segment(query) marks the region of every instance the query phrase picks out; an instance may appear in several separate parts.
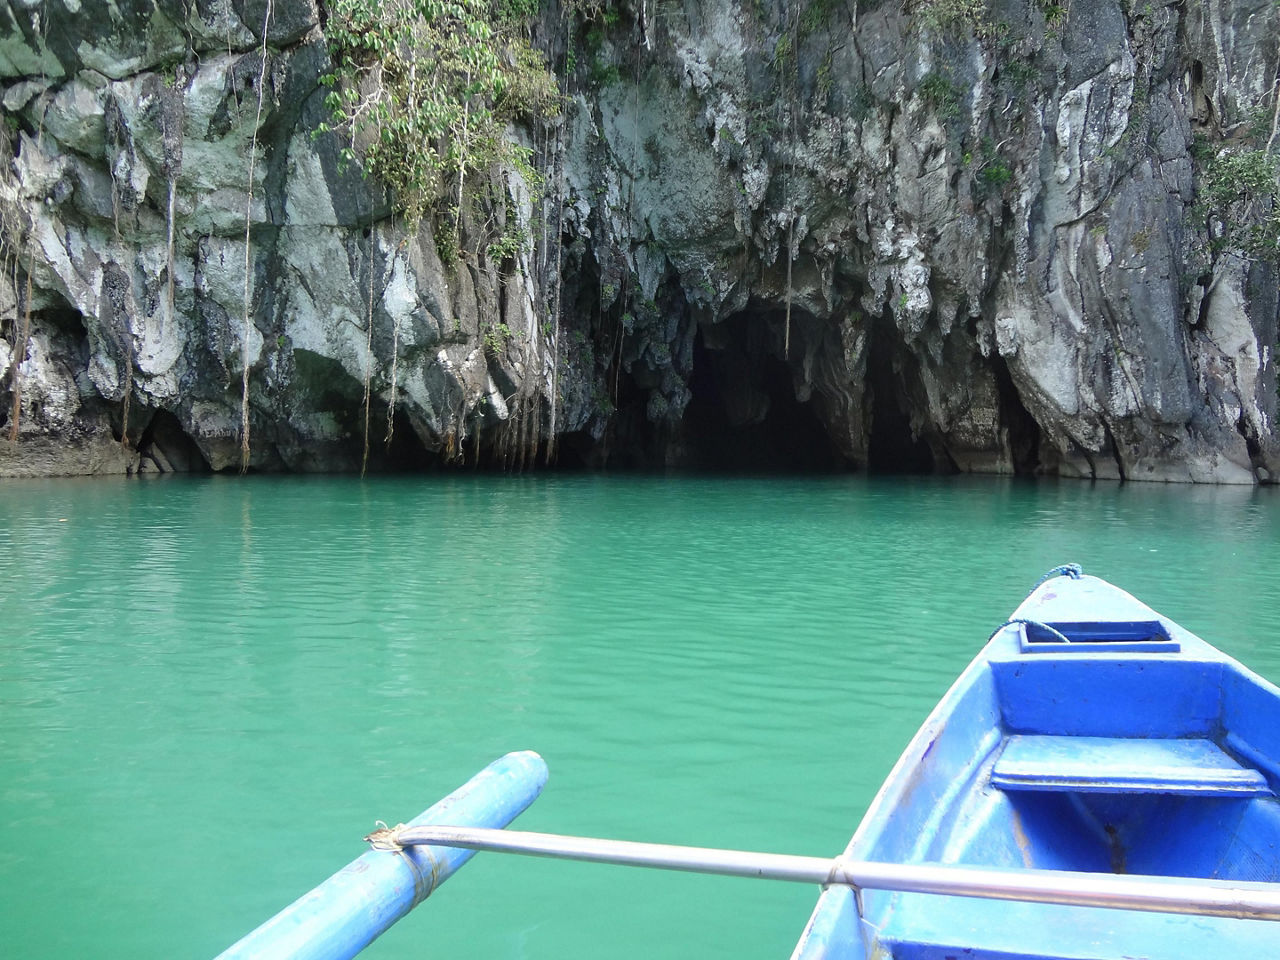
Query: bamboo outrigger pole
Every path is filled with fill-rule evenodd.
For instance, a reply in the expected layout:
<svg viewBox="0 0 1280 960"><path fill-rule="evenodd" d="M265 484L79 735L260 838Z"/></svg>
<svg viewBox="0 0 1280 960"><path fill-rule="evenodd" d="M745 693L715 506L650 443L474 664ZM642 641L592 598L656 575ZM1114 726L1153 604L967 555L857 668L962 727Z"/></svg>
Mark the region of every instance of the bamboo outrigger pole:
<svg viewBox="0 0 1280 960"><path fill-rule="evenodd" d="M377 831L365 838L377 849L394 850L417 845L453 847L621 865L829 885L842 884L868 889L1245 919L1280 920L1280 884L1023 869L1009 870L939 864L897 864L623 841L506 830L433 825L402 826Z"/></svg>
<svg viewBox="0 0 1280 960"><path fill-rule="evenodd" d="M345 960L354 956L424 899L475 854L471 851L420 847L390 858L370 850L224 951L216 960ZM430 822L472 822L487 827L504 826L531 804L547 781L547 765L537 753L523 750L499 758L458 789L415 818L408 830Z"/></svg>

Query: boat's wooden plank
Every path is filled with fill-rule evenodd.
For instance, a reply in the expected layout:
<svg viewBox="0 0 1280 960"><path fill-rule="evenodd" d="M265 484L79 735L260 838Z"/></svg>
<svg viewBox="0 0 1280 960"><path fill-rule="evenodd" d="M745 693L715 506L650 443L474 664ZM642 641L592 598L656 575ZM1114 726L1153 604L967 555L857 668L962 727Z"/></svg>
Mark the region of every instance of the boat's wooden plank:
<svg viewBox="0 0 1280 960"><path fill-rule="evenodd" d="M1186 960L1193 958L1273 958L1280 954L1280 938L1273 925L1263 921L1200 917L1170 917L1072 906L1031 904L898 894L871 951L871 956L910 960L947 960L953 958L1016 960ZM827 960L854 955L831 952Z"/></svg>
<svg viewBox="0 0 1280 960"><path fill-rule="evenodd" d="M1108 793L1156 793L1218 797L1270 796L1271 792L1263 774L1240 764L1207 739L1139 739L1029 735L1010 736L991 774L991 784L1007 791L1050 791Z"/></svg>

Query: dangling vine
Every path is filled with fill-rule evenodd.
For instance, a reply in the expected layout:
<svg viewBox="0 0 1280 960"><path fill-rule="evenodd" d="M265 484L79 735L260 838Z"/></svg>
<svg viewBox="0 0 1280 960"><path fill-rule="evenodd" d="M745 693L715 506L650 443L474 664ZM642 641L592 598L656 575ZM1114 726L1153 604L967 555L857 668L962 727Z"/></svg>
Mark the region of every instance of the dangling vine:
<svg viewBox="0 0 1280 960"><path fill-rule="evenodd" d="M372 342L374 311L374 258L377 251L378 232L376 224L371 226L369 239L366 325L366 338L363 375L363 442L361 466L361 478L366 475L369 453L369 433L372 392L371 387L373 360Z"/></svg>
<svg viewBox="0 0 1280 960"><path fill-rule="evenodd" d="M392 345L391 372L386 417L385 448L390 452L394 434L394 423L398 385L398 372L400 329L399 317L392 315Z"/></svg>
<svg viewBox="0 0 1280 960"><path fill-rule="evenodd" d="M21 330L16 336L12 359L12 403L9 436L10 444L18 443L21 408L21 392L22 384L20 374L21 363L25 356L30 337L31 323L31 305L33 292L32 277L34 262L34 250L29 248L23 309L23 318Z"/></svg>
<svg viewBox="0 0 1280 960"><path fill-rule="evenodd" d="M251 247L251 227L254 179L259 127L261 122L267 67L267 46L269 26L273 17L273 0L266 0L260 52L261 61L257 87L257 105L249 151L248 185L246 206L244 240L245 251L242 343L241 422L241 460L240 473L245 473L249 467L250 453L249 380L250 368L250 307L252 280Z"/></svg>
<svg viewBox="0 0 1280 960"><path fill-rule="evenodd" d="M775 66L778 71L781 98L786 114L786 140L790 152L784 175L784 209L787 220L786 254L787 260L786 273L784 336L784 359L790 359L791 326L792 318L794 247L794 231L796 216L792 194L792 182L795 172L798 100L797 90L799 33L797 5L788 13L789 21L783 23L783 32L774 48Z"/></svg>
<svg viewBox="0 0 1280 960"><path fill-rule="evenodd" d="M21 368L27 352L31 335L35 242L33 238L34 221L23 215L17 203L5 202L0 209L0 271L11 265L15 312L22 312L20 328L15 315L14 343L11 353L11 402L8 439L13 446L18 443L20 431L22 384ZM16 154L14 142L19 136L16 125L0 133L3 146L0 150L0 175L7 179L11 174L11 162ZM48 100L41 98L36 125L35 150L42 148ZM47 44L48 23L38 9L32 12L32 26L43 44ZM19 264L25 248L27 259L24 295L19 303ZM41 84L47 91L49 79L41 59Z"/></svg>
<svg viewBox="0 0 1280 960"><path fill-rule="evenodd" d="M8 421L8 439L11 444L18 443L22 393L21 365L25 357L31 324L30 308L32 289L31 275L34 264L34 252L31 242L29 229L18 203L5 201L0 207L0 267L13 292L15 311L9 373L10 379L11 402ZM17 134L0 129L0 175L8 181L14 150L11 138ZM27 253L25 297L20 297L21 286L19 268L24 248Z"/></svg>

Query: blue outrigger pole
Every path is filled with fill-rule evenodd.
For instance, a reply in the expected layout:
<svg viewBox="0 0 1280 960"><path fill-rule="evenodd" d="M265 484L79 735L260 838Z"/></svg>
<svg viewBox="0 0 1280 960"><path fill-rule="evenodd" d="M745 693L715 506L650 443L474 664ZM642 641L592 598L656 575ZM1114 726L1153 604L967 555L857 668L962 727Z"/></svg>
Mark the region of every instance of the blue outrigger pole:
<svg viewBox="0 0 1280 960"><path fill-rule="evenodd" d="M393 855L377 851L365 853L222 953L217 960L344 960L354 956L418 904L475 854L473 850L422 845L407 847ZM546 764L536 752L513 752L495 761L468 782L405 826L452 824L494 828L506 826L538 797L549 776Z"/></svg>

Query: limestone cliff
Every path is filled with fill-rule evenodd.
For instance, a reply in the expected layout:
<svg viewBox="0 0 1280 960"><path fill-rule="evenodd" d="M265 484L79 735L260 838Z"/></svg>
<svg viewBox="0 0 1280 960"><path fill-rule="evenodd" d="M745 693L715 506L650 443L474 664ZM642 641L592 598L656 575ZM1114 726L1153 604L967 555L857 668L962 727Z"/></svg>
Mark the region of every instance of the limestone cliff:
<svg viewBox="0 0 1280 960"><path fill-rule="evenodd" d="M376 186L338 162L339 142L324 134L325 6L315 0L0 0L0 78L5 118L0 224L0 474L239 467L245 412L252 468L360 469L367 443L372 467L543 463L549 451L561 464L878 467L1212 482L1269 482L1280 468L1276 415L1277 254L1272 233L1250 247L1237 240L1238 220L1269 227L1276 217L1274 182L1232 195L1216 158L1272 150L1280 55L1280 10L1272 0L1143 4L1113 0L862 0L653 0L542 11L531 36L560 76L566 104L558 119L518 131L547 180L537 194L512 170L500 178L505 207L529 241L496 255L479 244L453 266L441 262L430 224L405 237Z"/></svg>

